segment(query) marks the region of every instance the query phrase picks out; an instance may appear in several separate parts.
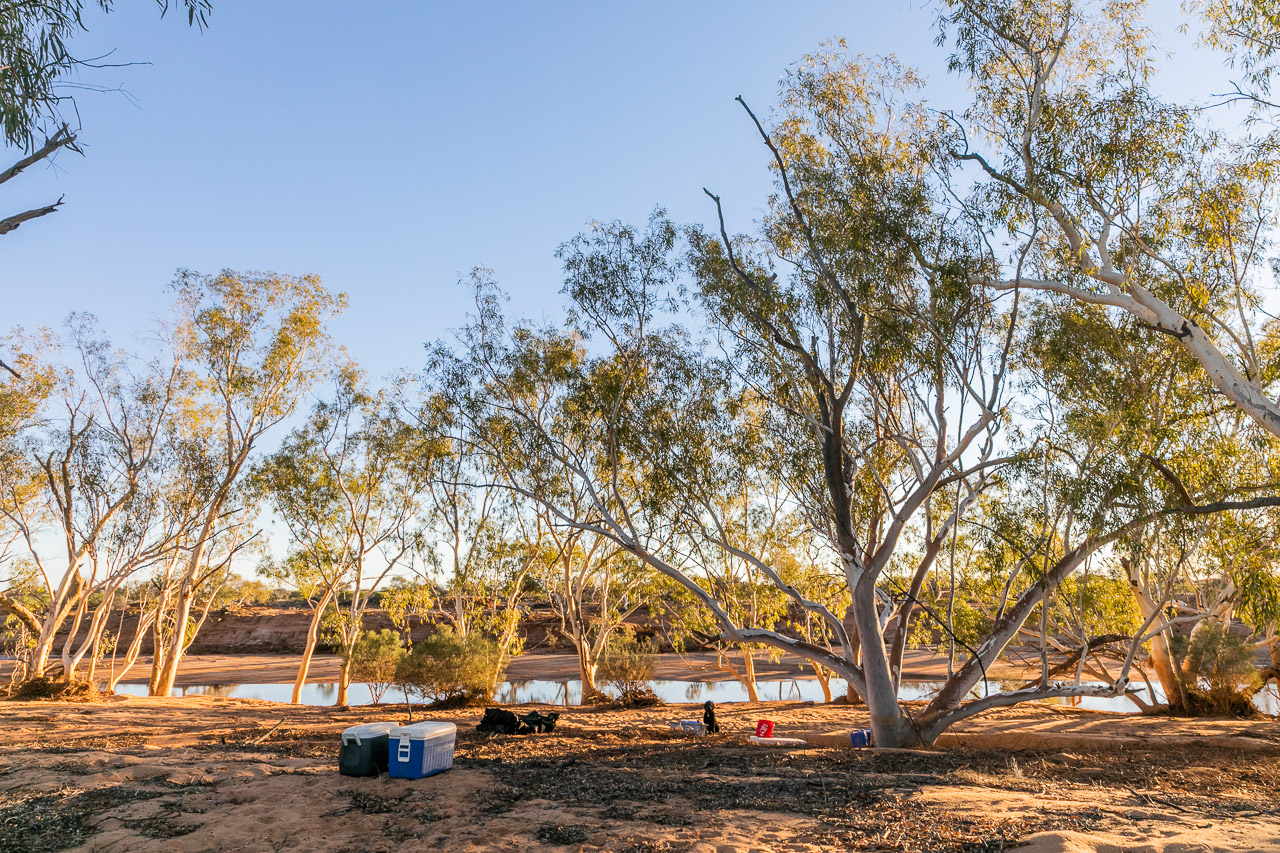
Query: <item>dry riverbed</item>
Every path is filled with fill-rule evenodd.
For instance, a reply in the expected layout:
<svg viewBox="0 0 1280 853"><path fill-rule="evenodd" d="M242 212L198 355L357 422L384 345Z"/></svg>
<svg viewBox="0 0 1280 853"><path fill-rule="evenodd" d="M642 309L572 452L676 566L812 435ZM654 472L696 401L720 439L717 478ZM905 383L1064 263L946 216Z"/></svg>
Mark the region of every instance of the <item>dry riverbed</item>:
<svg viewBox="0 0 1280 853"><path fill-rule="evenodd" d="M816 851L820 850L987 851L1248 851L1280 849L1280 725L1273 721L1184 721L1035 707L996 712L965 724L936 751L911 753L824 747L787 751L749 746L744 739L758 717L776 720L777 734L833 743L865 719L858 709L800 703L720 706L725 734L704 740L671 734L666 721L698 714L694 705L628 711L570 709L552 735L483 737L472 728L479 709L429 712L425 716L456 721L461 729L454 771L420 781L346 778L334 771L338 733L347 726L375 719L407 719L404 705L342 709L203 697L168 699L115 697L99 703L0 702L0 851L377 851L408 850L671 851Z"/></svg>

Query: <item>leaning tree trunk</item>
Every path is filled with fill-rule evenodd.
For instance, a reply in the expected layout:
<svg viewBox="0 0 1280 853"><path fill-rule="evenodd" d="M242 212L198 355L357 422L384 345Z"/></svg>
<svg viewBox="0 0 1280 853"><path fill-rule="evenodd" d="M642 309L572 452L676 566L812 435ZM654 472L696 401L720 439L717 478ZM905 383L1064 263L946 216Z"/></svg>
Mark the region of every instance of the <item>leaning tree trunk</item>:
<svg viewBox="0 0 1280 853"><path fill-rule="evenodd" d="M293 688L291 699L291 704L299 704L301 692L308 676L309 668L318 639L318 633L323 612L333 595L333 589L329 588L313 611L307 633L303 651Z"/></svg>
<svg viewBox="0 0 1280 853"><path fill-rule="evenodd" d="M120 670L116 671L113 657L112 669L107 684L108 691L114 691L116 686L127 674L135 664L139 656L143 640L155 615L148 616L140 610L138 624L133 638L128 648ZM117 645L119 641L117 637Z"/></svg>
<svg viewBox="0 0 1280 853"><path fill-rule="evenodd" d="M77 563L65 573L63 579L55 590L40 626L36 646L33 652L30 670L32 677L43 677L47 670L57 634L71 608L78 600L79 595L83 594L85 586Z"/></svg>
<svg viewBox="0 0 1280 853"><path fill-rule="evenodd" d="M815 677L819 684L823 694L824 702L828 704L832 702L831 681L831 675L829 671L821 665L813 662L811 665L815 673Z"/></svg>
<svg viewBox="0 0 1280 853"><path fill-rule="evenodd" d="M717 647L717 670L728 673L743 686L747 693L747 701L755 703L760 702L755 676L754 660L750 648L745 644L739 644L743 657L743 667L741 671L730 662L726 654L721 648Z"/></svg>
<svg viewBox="0 0 1280 853"><path fill-rule="evenodd" d="M1153 598L1136 564L1127 558L1121 560L1122 567L1126 570L1131 591L1144 622L1151 620L1162 627L1151 641L1151 656L1152 666L1170 707L1188 711L1189 707L1184 683L1179 673L1170 648L1170 630L1159 610L1159 605Z"/></svg>

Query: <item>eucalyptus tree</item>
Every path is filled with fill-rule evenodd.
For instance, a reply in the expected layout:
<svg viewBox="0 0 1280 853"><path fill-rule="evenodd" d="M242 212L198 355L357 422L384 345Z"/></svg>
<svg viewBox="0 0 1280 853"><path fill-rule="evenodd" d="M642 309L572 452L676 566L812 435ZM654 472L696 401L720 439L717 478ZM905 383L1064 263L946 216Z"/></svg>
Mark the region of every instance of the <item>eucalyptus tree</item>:
<svg viewBox="0 0 1280 853"><path fill-rule="evenodd" d="M296 554L285 565L296 585L313 587L316 594L307 644L294 686L292 702L298 702L323 613L330 602L335 602L335 633L345 661L339 676L336 704L345 706L351 677L352 652L360 638L370 597L394 570L411 568L425 547L421 506L430 478L436 472L440 444L392 415L387 392L367 389L367 380L354 364L346 364L337 372L332 400L317 402L305 424L292 432L275 452L256 468L254 479L289 530Z"/></svg>
<svg viewBox="0 0 1280 853"><path fill-rule="evenodd" d="M736 548L757 556L773 568L786 584L802 590L807 597L812 593L792 556L807 533L798 523L797 514L788 511L786 496L777 485L754 479L736 484L746 489L738 494L724 493L710 499L718 529L735 531ZM685 558L697 582L718 600L735 623L781 630L792 610L790 598L764 575L755 562L743 559L700 536L691 541ZM716 668L741 683L750 702L759 701L756 673L757 658L762 654L775 662L781 655L780 650L756 643L735 642L723 635L714 615L679 585L661 599L665 610L670 615L677 648L691 640L711 646L716 653Z"/></svg>
<svg viewBox="0 0 1280 853"><path fill-rule="evenodd" d="M918 514L928 515L938 489L960 485L968 500L981 490L985 472L1002 461L993 454L1000 418L1010 322L968 284L956 259L966 249L944 217L934 213L930 165L936 162L927 115L901 97L914 80L907 70L823 64L790 77L785 93L789 114L777 140L759 125L780 174L781 192L758 240L691 231L691 265L703 307L727 343L723 357L710 357L669 317L679 300L674 227L658 216L644 235L622 226L604 226L563 249L575 321L567 334L521 326L506 333L494 297L482 292L476 322L461 334L467 357L454 375L478 378L474 420L526 437L529 454L580 482L593 497L597 519L586 523L550 506L561 524L600 531L682 586L710 610L729 641L762 644L809 658L844 677L870 705L876 743L893 746L933 735L914 732L897 699L898 665L881 629L892 621L904 635L911 615L877 584ZM728 524L715 499L754 468L769 471L794 502L851 597L842 615L805 596ZM693 578L699 554L710 547L744 563L829 627L836 649L809 644L774 628L739 624L718 597ZM917 570L925 574L960 507L936 525ZM531 406L523 391L538 381L558 386L556 407ZM602 351L595 357L572 358L586 339ZM764 426L740 415L749 409L765 410Z"/></svg>
<svg viewBox="0 0 1280 853"><path fill-rule="evenodd" d="M1085 303L1122 310L1135 318L1144 336L1168 335L1197 360L1215 389L1275 437L1280 435L1280 405L1275 401L1274 326L1259 309L1259 280L1265 274L1280 177L1274 139L1225 134L1214 129L1192 105L1164 101L1152 92L1151 34L1140 19L1144 4L1090 5L1061 0L1048 3L954 0L943 18L944 33L955 44L952 66L973 81L974 103L958 120L963 131L951 146L954 158L975 168L983 180L972 207L991 226L1006 230L1010 245L995 245L985 268L972 270L973 280L1001 290L1018 289L1066 295Z"/></svg>
<svg viewBox="0 0 1280 853"><path fill-rule="evenodd" d="M438 344L430 346L421 399L401 398L398 415L438 445L433 475L427 478L424 512L428 520L428 535L437 541L436 556L420 579L425 582L441 581L439 616L450 624L453 633L466 643L475 635L482 647L492 643L495 652L488 664L488 691L492 696L510 659L521 652L525 640L519 631L533 576L552 559L545 550L544 518L518 500L511 487L512 476L519 476L511 465L498 464L499 455L477 451L468 414L458 409L459 390L469 384L450 373L458 360L448 348ZM448 393L441 393L432 382L450 375Z"/></svg>
<svg viewBox="0 0 1280 853"><path fill-rule="evenodd" d="M96 60L76 56L70 46L71 39L86 28L84 0L26 0L6 4L0 15L0 142L21 149L25 154L0 173L0 185L34 165L47 160L63 149L77 150L77 133L67 122L67 102L74 100L69 93L77 90L109 91L75 76L84 70L101 67ZM0 217L0 236L9 233L25 222L56 212L63 200ZM205 27L211 7L210 0L181 0L190 26ZM108 13L114 6L113 0L95 0L88 5ZM170 9L171 0L156 0L163 16Z"/></svg>
<svg viewBox="0 0 1280 853"><path fill-rule="evenodd" d="M544 538L542 558L535 562L533 570L541 588L559 622L560 633L569 641L577 658L581 683L581 702L587 704L604 695L597 686L597 677L611 639L631 616L652 603L653 586L644 567L614 541L589 529L558 524L546 507L534 504L534 511L539 515ZM563 513L588 523L592 517L592 503L580 484L570 483L567 491L553 498ZM552 483L538 480L540 488L556 488Z"/></svg>
<svg viewBox="0 0 1280 853"><path fill-rule="evenodd" d="M1132 316L1057 297L1037 303L1021 336L1022 428L1040 437L1032 453L1007 471L998 499L969 522L983 541L979 562L991 575L990 612L998 618L1007 602L1080 541L1096 536L1112 537L1112 548L1085 562L1082 572L1064 581L1032 616L1039 630L1026 632L1037 645L1042 682L1070 671L1112 684L1129 677L1135 662L1146 655L1169 703L1191 711L1176 648L1181 634L1225 617L1236 594L1231 573L1210 568L1211 543L1227 544L1221 532L1271 511L1269 498L1256 503L1253 496L1275 491L1276 475L1258 448L1268 444L1259 427L1229 402L1211 393L1195 359L1173 339L1140 340ZM1051 670L1049 655L1061 655Z"/></svg>
<svg viewBox="0 0 1280 853"><path fill-rule="evenodd" d="M974 279L996 288L1060 295L1134 318L1130 333L1145 344L1165 335L1193 358L1216 393L1268 435L1237 440L1238 449L1259 454L1244 482L1266 469L1280 425L1274 353L1277 327L1265 310L1263 292L1275 223L1280 165L1272 135L1218 131L1207 112L1153 95L1152 33L1141 22L1144 4L1017 3L964 1L949 3L943 26L955 45L952 67L974 80L975 100L957 124L970 131L952 145L955 158L974 167L983 180L971 200L974 213L1010 237L991 251L991 264L1003 268L995 275L975 272ZM1215 1L1188 5L1207 16L1209 43L1235 52L1261 116L1269 109L1266 99L1274 54L1275 17L1270 3ZM1145 573L1139 560L1129 561L1133 580L1142 583Z"/></svg>
<svg viewBox="0 0 1280 853"><path fill-rule="evenodd" d="M506 321L497 291L481 281L474 320L459 333L459 352L437 377L480 451L499 456L511 445L543 475L577 482L592 501L591 518L575 517L534 477L510 487L546 507L557 524L606 536L697 598L713 615L725 638L795 653L842 676L870 708L874 741L884 746L931 741L951 724L988 709L1053 696L1116 695L1128 689L1123 672L1108 686L1043 679L1020 689L969 698L990 667L1061 585L1107 547L1161 516L1264 507L1270 498L1198 502L1182 498L1083 531L1040 563L1033 583L1011 585L1009 598L921 715L909 720L897 700L902 658L914 615L929 610L920 593L957 526L1010 465L1033 455L1015 432L1004 438L1020 295L1001 297L983 286L996 267L970 206L948 205L951 132L909 99L916 77L890 61L876 66L831 53L808 59L784 84L782 118L770 129L755 121L773 161L779 188L758 236L688 231L688 265L698 302L721 346L720 355L674 321L686 309L675 227L657 215L646 232L604 224L562 249L572 313L564 330ZM727 521L717 498L757 471L768 475L791 503L847 597L843 613L805 595ZM720 595L697 582L698 561L716 549L749 565L824 626L830 648L766 626L739 623Z"/></svg>
<svg viewBox="0 0 1280 853"><path fill-rule="evenodd" d="M193 508L194 520L180 560L166 566L163 575L162 617L155 624L165 631L156 647L151 687L153 694L166 695L172 689L179 662L193 638L187 627L198 599L209 602L201 586L224 575L230 563L252 535L247 526L249 497L242 482L261 439L294 413L303 395L317 384L328 369L327 359L331 345L326 322L345 307L345 295L327 292L317 277L224 271L210 276L183 270L174 282L176 320L170 337L182 359L188 391L171 422L170 439L182 464L175 486Z"/></svg>
<svg viewBox="0 0 1280 853"><path fill-rule="evenodd" d="M1280 6L1273 0L1194 0L1184 4L1187 11L1202 18L1204 27L1200 37L1203 44L1223 52L1230 67L1239 72L1241 79L1233 80L1231 92L1219 93L1229 100L1245 100L1253 105L1259 118L1270 118L1280 106L1271 90L1280 44Z"/></svg>
<svg viewBox="0 0 1280 853"><path fill-rule="evenodd" d="M115 350L101 338L91 317L71 315L68 342L79 364L60 369L50 411L41 412L40 437L25 444L25 460L10 454L6 464L6 493L0 509L11 529L19 534L26 553L38 574L44 600L30 666L31 677L44 677L59 634L71 619L71 630L62 647L62 678L70 680L89 647L94 647L116 588L172 542L152 539L145 519L151 484L155 482L167 416L178 394L178 371L174 362L145 362ZM61 546L53 558L42 551L44 531ZM77 653L75 643L87 614L89 639ZM90 599L97 594L106 599L91 612ZM34 630L33 620L23 619Z"/></svg>
<svg viewBox="0 0 1280 853"><path fill-rule="evenodd" d="M0 508L0 572L6 586L0 593L0 613L17 620L27 633L34 636L40 634L40 621L30 606L32 602L22 600L23 594L31 584L34 569L25 550L22 525L13 523L12 518L30 516L39 500L39 470L28 450L45 415L47 402L58 387L58 373L52 361L54 341L49 333L29 335L17 328L0 339L6 361L0 358Z"/></svg>
<svg viewBox="0 0 1280 853"><path fill-rule="evenodd" d="M475 389L452 350L441 344L433 357L434 378L453 406L458 453L488 472L493 488L484 491L475 523L510 516L517 521L530 554L530 569L560 623L560 630L577 654L584 704L601 695L596 677L613 634L648 601L644 593L652 591L646 571L611 538L592 529L597 498L585 483L557 464L519 423L503 417L491 418L485 399L465 395ZM507 386L524 410L540 412L545 427L570 442L579 425L573 415L560 409L563 389L545 370L580 370L587 355L572 336L532 334L523 338L523 357L530 359L515 378L522 387ZM496 296L484 274L478 272L477 293L482 302ZM452 511L445 515L453 542L458 541L459 514ZM510 511L498 516L494 502L503 491L518 498L503 503ZM473 545L466 555L468 562L478 553ZM562 517L573 519L573 524L563 524ZM440 509L458 505L447 501ZM539 500L526 499L533 492ZM497 319L489 306L491 320Z"/></svg>

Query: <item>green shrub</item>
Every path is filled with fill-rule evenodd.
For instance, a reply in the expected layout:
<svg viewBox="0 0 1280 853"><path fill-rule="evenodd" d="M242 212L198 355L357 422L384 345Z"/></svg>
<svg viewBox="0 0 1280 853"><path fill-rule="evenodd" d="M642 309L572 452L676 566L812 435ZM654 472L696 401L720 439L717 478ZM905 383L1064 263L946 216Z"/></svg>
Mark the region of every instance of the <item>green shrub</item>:
<svg viewBox="0 0 1280 853"><path fill-rule="evenodd" d="M352 648L348 657L351 667L351 676L353 681L367 682L374 702L378 704L386 690L396 681L397 673L404 651L400 638L395 631L385 629L375 632L363 632Z"/></svg>
<svg viewBox="0 0 1280 853"><path fill-rule="evenodd" d="M657 699L652 690L652 682L656 674L658 659L656 646L649 638L639 637L629 631L615 633L610 639L599 668L599 679L619 692L619 701L626 705L651 704Z"/></svg>
<svg viewBox="0 0 1280 853"><path fill-rule="evenodd" d="M410 652L402 657L396 676L396 682L432 703L462 703L490 701L494 680L500 681L502 673L494 674L499 667L500 654L497 644L490 639L473 632L463 639L448 626L441 626L433 635L415 643Z"/></svg>
<svg viewBox="0 0 1280 853"><path fill-rule="evenodd" d="M1258 686L1260 679L1255 663L1255 650L1248 641L1231 633L1228 627L1220 624L1202 624L1193 632L1187 647L1184 670L1188 690L1205 704L1210 712L1220 714L1233 714L1248 713L1251 708L1250 699Z"/></svg>

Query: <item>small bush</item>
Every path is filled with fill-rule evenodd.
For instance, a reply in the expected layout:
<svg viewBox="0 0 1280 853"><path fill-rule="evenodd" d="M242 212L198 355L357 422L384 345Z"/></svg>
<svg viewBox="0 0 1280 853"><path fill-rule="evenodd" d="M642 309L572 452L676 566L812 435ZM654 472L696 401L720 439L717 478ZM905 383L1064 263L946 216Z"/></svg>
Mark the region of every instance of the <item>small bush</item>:
<svg viewBox="0 0 1280 853"><path fill-rule="evenodd" d="M82 680L70 681L45 677L37 677L19 683L14 686L8 698L15 700L30 700L49 699L63 701L71 701L94 702L108 694L103 692L92 682Z"/></svg>
<svg viewBox="0 0 1280 853"><path fill-rule="evenodd" d="M656 674L658 659L656 645L648 638L638 637L629 632L615 634L610 640L599 669L599 678L619 693L619 700L625 705L655 704L656 697L652 689L652 682Z"/></svg>
<svg viewBox="0 0 1280 853"><path fill-rule="evenodd" d="M396 676L396 682L432 703L461 703L490 701L495 670L499 667L500 652L495 642L474 632L462 638L448 626L441 626L433 635L414 644L412 650L401 659ZM502 680L500 671L496 680Z"/></svg>
<svg viewBox="0 0 1280 853"><path fill-rule="evenodd" d="M374 703L378 704L386 691L397 679L397 671L405 652L398 634L393 630L383 629L376 632L365 632L361 634L352 648L347 658L350 662L352 681L367 681Z"/></svg>
<svg viewBox="0 0 1280 853"><path fill-rule="evenodd" d="M1255 663L1255 650L1249 642L1231 633L1227 627L1219 624L1202 624L1193 633L1188 644L1184 666L1184 673L1188 689L1211 714L1249 714L1252 710L1250 698L1259 686L1259 676Z"/></svg>

